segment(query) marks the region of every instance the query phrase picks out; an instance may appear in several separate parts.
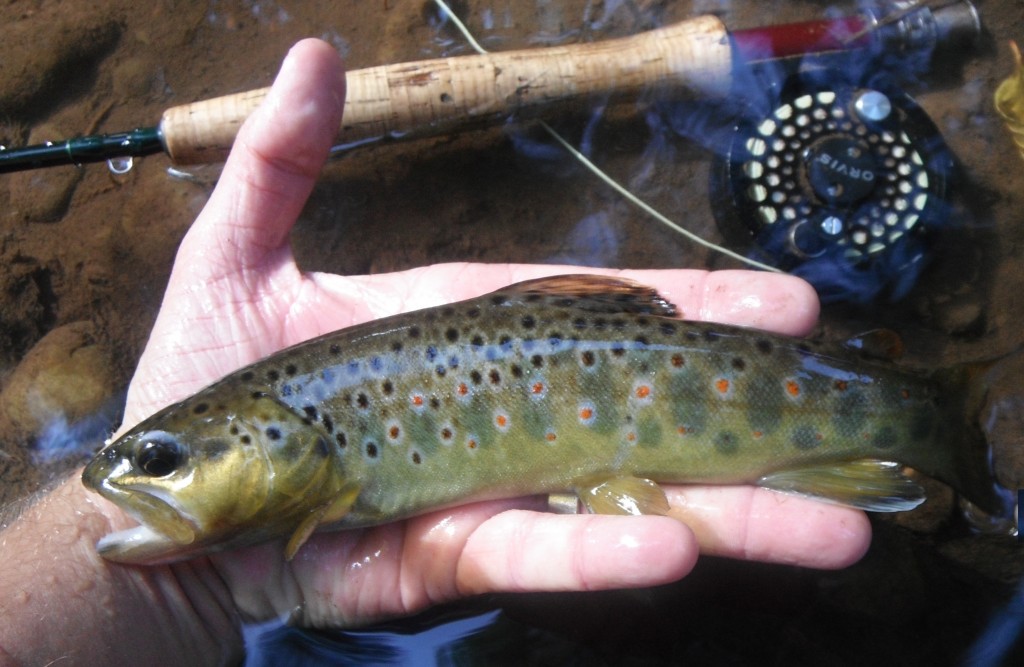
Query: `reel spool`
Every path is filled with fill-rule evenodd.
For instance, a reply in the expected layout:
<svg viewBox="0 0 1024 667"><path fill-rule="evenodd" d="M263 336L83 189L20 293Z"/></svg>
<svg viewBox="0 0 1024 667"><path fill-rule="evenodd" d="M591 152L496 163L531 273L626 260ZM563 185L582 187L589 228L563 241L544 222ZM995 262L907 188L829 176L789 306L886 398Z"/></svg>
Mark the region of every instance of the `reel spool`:
<svg viewBox="0 0 1024 667"><path fill-rule="evenodd" d="M736 121L726 151L716 157L711 186L713 211L723 233L733 242L753 240L752 257L808 279L817 289L823 301L869 301L886 291L894 300L910 289L924 263L926 231L943 223L948 210L947 189L954 162L936 126L909 96L881 79L862 86L839 82L841 77L818 73L810 83L803 77L792 77L768 112Z"/></svg>

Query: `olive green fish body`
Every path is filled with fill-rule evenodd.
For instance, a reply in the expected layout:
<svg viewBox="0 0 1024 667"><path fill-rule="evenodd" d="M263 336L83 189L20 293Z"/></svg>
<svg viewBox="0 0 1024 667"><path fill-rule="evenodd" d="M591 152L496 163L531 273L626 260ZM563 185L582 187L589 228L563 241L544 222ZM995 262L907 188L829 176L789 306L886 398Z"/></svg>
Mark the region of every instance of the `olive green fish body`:
<svg viewBox="0 0 1024 667"><path fill-rule="evenodd" d="M295 346L231 375L188 400L160 412L99 455L85 474L86 483L131 509L146 483L164 489L156 494L186 516L194 536L145 551L145 560L292 535L292 554L313 529L375 525L466 501L572 490L583 496L607 483L614 507L633 497L628 480L681 483L750 483L816 495L871 509L907 509L922 500L921 489L900 474L898 464L910 466L987 500L984 473L962 472L965 461L962 420L930 380L855 356L831 354L813 343L735 327L673 319L671 307L651 291L627 282L590 276L556 278L519 284L480 298L356 326ZM113 479L116 467L136 471L127 483ZM212 497L232 497L231 509L216 508ZM162 443L174 452L168 465L157 455ZM146 472L146 442L157 474Z"/></svg>

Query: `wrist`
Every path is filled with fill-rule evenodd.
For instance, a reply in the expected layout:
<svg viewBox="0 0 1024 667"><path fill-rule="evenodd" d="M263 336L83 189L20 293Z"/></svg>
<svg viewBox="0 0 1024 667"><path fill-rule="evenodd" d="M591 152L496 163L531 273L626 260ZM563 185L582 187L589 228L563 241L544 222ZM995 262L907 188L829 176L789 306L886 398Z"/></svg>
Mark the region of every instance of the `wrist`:
<svg viewBox="0 0 1024 667"><path fill-rule="evenodd" d="M0 616L6 620L0 630L0 652L22 664L43 664L68 657L74 663L97 664L130 659L141 664L220 662L241 653L241 639L228 590L205 560L173 566L132 567L109 563L96 554L95 541L109 532L132 526L133 520L107 501L83 488L77 473L28 508L3 531L0 564Z"/></svg>

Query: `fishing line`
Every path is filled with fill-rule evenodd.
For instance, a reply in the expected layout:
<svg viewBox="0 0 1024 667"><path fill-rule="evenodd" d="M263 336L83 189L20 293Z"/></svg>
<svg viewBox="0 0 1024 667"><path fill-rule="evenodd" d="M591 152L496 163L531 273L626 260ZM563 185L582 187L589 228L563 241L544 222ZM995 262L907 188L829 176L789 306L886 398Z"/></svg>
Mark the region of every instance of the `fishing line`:
<svg viewBox="0 0 1024 667"><path fill-rule="evenodd" d="M650 216L691 241L699 245L756 268L776 273L786 273L778 268L751 259L705 239L677 224L616 181L573 146L545 121L540 120L539 125L574 158L587 169L632 204ZM489 53L477 41L466 26L444 0L435 0L435 2L452 22L475 51L482 55Z"/></svg>

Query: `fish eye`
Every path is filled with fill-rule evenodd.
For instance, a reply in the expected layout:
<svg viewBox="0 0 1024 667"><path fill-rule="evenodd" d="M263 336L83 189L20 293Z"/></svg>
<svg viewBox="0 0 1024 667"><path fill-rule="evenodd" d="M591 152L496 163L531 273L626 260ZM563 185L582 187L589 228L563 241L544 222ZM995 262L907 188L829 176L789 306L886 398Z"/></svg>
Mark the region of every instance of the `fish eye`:
<svg viewBox="0 0 1024 667"><path fill-rule="evenodd" d="M183 453L178 443L169 439L158 438L146 441L135 456L135 465L151 477L164 477L174 472L183 461Z"/></svg>

